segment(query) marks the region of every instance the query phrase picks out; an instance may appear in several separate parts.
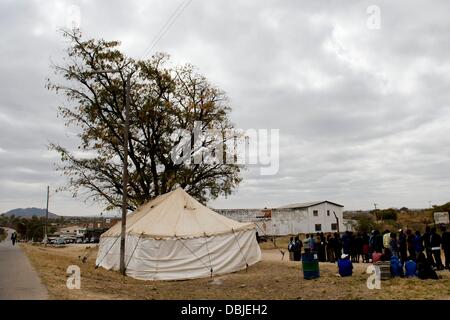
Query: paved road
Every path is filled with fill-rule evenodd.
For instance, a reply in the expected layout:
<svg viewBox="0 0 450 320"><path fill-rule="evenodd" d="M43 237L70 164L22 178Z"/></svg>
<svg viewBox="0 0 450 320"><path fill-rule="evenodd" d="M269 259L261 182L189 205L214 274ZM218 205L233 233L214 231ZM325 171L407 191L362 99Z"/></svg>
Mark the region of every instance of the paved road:
<svg viewBox="0 0 450 320"><path fill-rule="evenodd" d="M47 290L40 280L38 275L31 265L28 259L18 245L12 246L10 238L13 229L7 229L8 233L8 236L5 241L0 242L0 300L40 300L49 298Z"/></svg>

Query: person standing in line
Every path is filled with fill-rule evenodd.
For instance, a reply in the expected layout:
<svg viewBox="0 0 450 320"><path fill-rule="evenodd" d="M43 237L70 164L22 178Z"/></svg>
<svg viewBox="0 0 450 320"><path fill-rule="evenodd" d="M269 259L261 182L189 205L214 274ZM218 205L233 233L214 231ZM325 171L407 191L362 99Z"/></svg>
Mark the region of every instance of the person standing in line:
<svg viewBox="0 0 450 320"><path fill-rule="evenodd" d="M414 240L415 254L416 252L415 257L417 257L419 253L424 251L423 240L422 235L421 237L420 231L416 231L415 234Z"/></svg>
<svg viewBox="0 0 450 320"><path fill-rule="evenodd" d="M351 236L349 231L346 231L342 237L342 245L343 253L347 255L351 254L350 253L350 250Z"/></svg>
<svg viewBox="0 0 450 320"><path fill-rule="evenodd" d="M314 239L314 252L315 250L318 254L318 258L320 262L321 256L321 252L322 250L320 233L318 232L317 232Z"/></svg>
<svg viewBox="0 0 450 320"><path fill-rule="evenodd" d="M316 251L316 241L314 235L315 234L311 234L309 239L309 243L310 251Z"/></svg>
<svg viewBox="0 0 450 320"><path fill-rule="evenodd" d="M409 258L411 258L415 260L415 251L414 240L415 236L414 235L410 229L407 229L406 233L407 241L407 246Z"/></svg>
<svg viewBox="0 0 450 320"><path fill-rule="evenodd" d="M399 258L400 256L401 263L404 263L406 261L407 257L407 239L406 235L402 229L399 230L398 244Z"/></svg>
<svg viewBox="0 0 450 320"><path fill-rule="evenodd" d="M438 271L439 270L443 270L444 268L441 258L441 241L442 243L441 236L435 231L437 231L435 226L431 230L430 244L433 256L435 261L435 265Z"/></svg>
<svg viewBox="0 0 450 320"><path fill-rule="evenodd" d="M335 232L334 235L334 256L336 260L340 257L342 253L342 249L341 240L338 232Z"/></svg>
<svg viewBox="0 0 450 320"><path fill-rule="evenodd" d="M331 234L328 234L327 237L326 245L327 249L327 261L334 263L335 261L335 257L334 246L335 248L334 241L335 241L334 236L333 238Z"/></svg>
<svg viewBox="0 0 450 320"><path fill-rule="evenodd" d="M383 248L389 248L390 236L391 232L387 229L383 232Z"/></svg>
<svg viewBox="0 0 450 320"><path fill-rule="evenodd" d="M442 237L442 248L444 252L445 262L445 268L450 270L450 233L447 229L446 226L442 226L441 228L442 234L441 239Z"/></svg>
<svg viewBox="0 0 450 320"><path fill-rule="evenodd" d="M426 226L425 232L423 236L423 240L426 256L426 257L428 261L431 265L434 265L434 260L432 254L431 246L430 242L431 238L431 230L429 226Z"/></svg>
<svg viewBox="0 0 450 320"><path fill-rule="evenodd" d="M327 257L326 256L326 240L325 236L323 232L321 232L320 235L320 243L319 260L321 262L325 262Z"/></svg>
<svg viewBox="0 0 450 320"><path fill-rule="evenodd" d="M310 238L309 240L310 235L308 234L307 233L305 239L303 239L303 245L304 251L305 253L309 253L311 251L310 244Z"/></svg>
<svg viewBox="0 0 450 320"><path fill-rule="evenodd" d="M290 242L289 240L288 247L289 257L290 261L294 261L294 253L295 245L294 238L292 237L290 237Z"/></svg>
<svg viewBox="0 0 450 320"><path fill-rule="evenodd" d="M362 236L360 232L358 232L355 239L356 257L356 262L359 263L360 259L361 257L364 263L363 248L363 240Z"/></svg>
<svg viewBox="0 0 450 320"><path fill-rule="evenodd" d="M382 253L383 251L383 237L378 230L375 230L375 232L373 240L374 251L377 252Z"/></svg>
<svg viewBox="0 0 450 320"><path fill-rule="evenodd" d="M350 255L350 259L352 262L356 262L357 253L356 240L356 236L352 233L354 232L350 232L350 241L349 245Z"/></svg>
<svg viewBox="0 0 450 320"><path fill-rule="evenodd" d="M296 236L294 240L293 253L294 251L294 261L300 261L301 259L301 251L302 245L301 241L300 241L298 236Z"/></svg>
<svg viewBox="0 0 450 320"><path fill-rule="evenodd" d="M390 252L391 252L393 256L399 256L399 244L397 240L397 236L394 232L390 234L390 239L389 246Z"/></svg>
<svg viewBox="0 0 450 320"><path fill-rule="evenodd" d="M364 232L362 236L362 240L363 246L362 248L363 252L363 263L368 263L369 261L369 237L367 233L368 232Z"/></svg>
<svg viewBox="0 0 450 320"><path fill-rule="evenodd" d="M369 237L369 262L371 262L372 256L375 251L374 248L375 232L375 230L372 230Z"/></svg>

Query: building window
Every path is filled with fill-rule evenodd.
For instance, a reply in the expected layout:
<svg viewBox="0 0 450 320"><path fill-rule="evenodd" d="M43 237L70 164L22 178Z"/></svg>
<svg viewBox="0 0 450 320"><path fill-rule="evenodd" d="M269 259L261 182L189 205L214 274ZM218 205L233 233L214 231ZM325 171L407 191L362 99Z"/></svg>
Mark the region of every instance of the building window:
<svg viewBox="0 0 450 320"><path fill-rule="evenodd" d="M330 210L327 210L327 216L330 216Z"/></svg>
<svg viewBox="0 0 450 320"><path fill-rule="evenodd" d="M318 210L313 210L313 216L316 216L317 218L318 214Z"/></svg>
<svg viewBox="0 0 450 320"><path fill-rule="evenodd" d="M321 228L321 224L315 224L315 231L318 232L322 231Z"/></svg>
<svg viewBox="0 0 450 320"><path fill-rule="evenodd" d="M336 231L337 229L337 223L332 223L331 226L331 230Z"/></svg>

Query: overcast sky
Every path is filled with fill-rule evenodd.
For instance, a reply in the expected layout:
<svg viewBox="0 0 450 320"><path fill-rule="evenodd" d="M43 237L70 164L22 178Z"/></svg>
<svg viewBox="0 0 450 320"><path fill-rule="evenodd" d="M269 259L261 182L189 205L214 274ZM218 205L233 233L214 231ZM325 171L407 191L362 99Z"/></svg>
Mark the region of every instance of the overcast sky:
<svg viewBox="0 0 450 320"><path fill-rule="evenodd" d="M45 207L46 185L52 188L50 211L64 215L98 214L101 210L98 205L71 198L70 194L54 193L55 188L64 184L65 179L53 169L58 156L46 149L49 141L75 147L78 141L57 115L57 108L62 98L45 89L45 79L52 75L49 62L61 60L66 44L56 29L77 20L85 36L121 41L123 50L132 57L143 58L156 36L181 3L188 4L152 50L168 52L176 63L191 63L214 84L227 92L232 106L232 120L237 128L280 129L280 170L275 176L261 176L258 168L251 168L244 173L244 181L232 196L214 201L209 205L220 208L272 207L290 203L325 199L343 204L346 209L369 209L376 203L381 207L425 207L450 201L450 18L450 1L434 1L261 1L194 0L190 1L122 1L0 0L0 34L3 43L0 48L0 213L18 207ZM380 29L375 28L373 11L366 13L370 4L380 7Z"/></svg>

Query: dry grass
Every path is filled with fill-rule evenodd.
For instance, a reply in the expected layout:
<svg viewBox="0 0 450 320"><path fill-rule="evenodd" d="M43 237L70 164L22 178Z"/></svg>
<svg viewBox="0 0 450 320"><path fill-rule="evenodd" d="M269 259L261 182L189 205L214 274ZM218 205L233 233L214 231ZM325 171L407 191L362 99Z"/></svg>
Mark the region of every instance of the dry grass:
<svg viewBox="0 0 450 320"><path fill-rule="evenodd" d="M280 251L273 249L263 250L263 261L243 271L218 277L183 281L141 281L119 275L117 272L94 268L97 248L84 245L73 246L62 248L45 247L20 244L39 273L49 292L51 298L56 299L450 299L450 271L439 272L444 278L440 280L394 279L382 282L382 290L369 290L366 285L367 277L364 264L356 264L353 277L341 278L336 276L336 265L329 263L320 263L321 278L313 280L303 280L300 263L287 261L287 254L282 261ZM66 289L66 268L73 263L81 267L81 290ZM84 265L77 256L89 256L87 261Z"/></svg>

